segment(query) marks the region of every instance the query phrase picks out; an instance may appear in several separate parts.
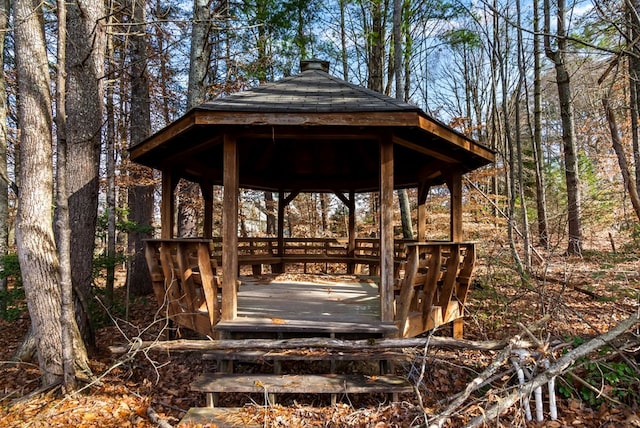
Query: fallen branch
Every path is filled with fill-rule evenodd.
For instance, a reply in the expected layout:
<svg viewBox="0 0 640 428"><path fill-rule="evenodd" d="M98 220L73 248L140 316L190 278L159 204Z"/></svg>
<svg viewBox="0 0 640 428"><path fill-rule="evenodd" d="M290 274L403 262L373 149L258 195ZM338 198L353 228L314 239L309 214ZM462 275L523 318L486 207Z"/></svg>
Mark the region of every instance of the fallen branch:
<svg viewBox="0 0 640 428"><path fill-rule="evenodd" d="M547 383L552 379L562 374L578 359L606 345L611 341L628 330L640 324L640 319L638 314L634 314L617 325L605 333L600 335L572 350L560 358L546 370L521 387L515 390L509 394L469 423L465 428L471 428L480 426L496 418L506 410L524 397L529 397L535 389Z"/></svg>
<svg viewBox="0 0 640 428"><path fill-rule="evenodd" d="M221 350L232 351L265 350L312 348L321 348L339 351L349 351L360 352L369 350L379 352L392 349L424 347L428 341L430 347L453 349L462 349L486 351L500 350L509 345L509 341L476 341L435 336L427 338L362 340L345 340L325 338L307 338L272 340L266 339L234 340L187 340L183 339L170 341L135 341L125 345L110 346L109 351L114 354L123 354L142 349L146 351L179 351L183 352L196 351L204 352ZM528 348L534 345L529 341L519 340L513 345L522 348Z"/></svg>
<svg viewBox="0 0 640 428"><path fill-rule="evenodd" d="M147 409L147 415L150 421L154 424L159 428L172 428L172 425L164 419L158 415L156 411L150 406Z"/></svg>
<svg viewBox="0 0 640 428"><path fill-rule="evenodd" d="M428 424L428 428L441 428L447 420L451 417L473 392L477 389L500 368L511 354L512 350L512 344L510 344L506 347L505 347L489 366L478 376L469 383L462 394L461 394L442 412Z"/></svg>
<svg viewBox="0 0 640 428"><path fill-rule="evenodd" d="M543 282L549 282L565 286L573 290L587 295L596 300L601 299L601 296L594 292L571 283L566 279L560 279L553 277L549 276L545 276L535 275L536 279Z"/></svg>

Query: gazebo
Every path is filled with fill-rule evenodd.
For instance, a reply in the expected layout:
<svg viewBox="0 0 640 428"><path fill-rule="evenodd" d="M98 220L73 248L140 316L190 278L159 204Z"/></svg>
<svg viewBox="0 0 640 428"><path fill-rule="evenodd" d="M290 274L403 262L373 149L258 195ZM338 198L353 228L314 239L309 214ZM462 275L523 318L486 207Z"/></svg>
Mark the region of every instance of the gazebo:
<svg viewBox="0 0 640 428"><path fill-rule="evenodd" d="M370 330L386 335L412 336L447 321L460 319L475 257L474 244L463 242L462 207L462 175L494 161L493 151L428 116L420 108L331 76L326 61L302 60L300 74L201 104L171 124L130 149L131 160L162 172L161 239L148 241L147 256L159 304L175 305L169 312L181 323L208 335L238 326L239 267L245 265L271 264L276 272L284 270L287 263L313 261L344 263L350 272L359 263L375 267L378 302L377 325L387 327ZM285 207L301 192L332 192L349 208L349 234L343 247L327 241L308 252L309 243L290 245L283 232ZM277 238L245 241L238 237L238 201L241 188L278 192ZM200 184L204 201L204 239L180 239L174 237L176 186L181 178ZM431 186L445 184L450 192L450 233L448 242L425 242L425 201ZM394 240L393 190L412 187L418 189L418 234L416 242ZM379 192L380 207L379 230L375 245L363 250L355 233L355 193ZM216 184L223 186L222 238L213 239L213 188ZM254 323L252 328L259 329L266 324ZM221 287L216 283L221 270ZM351 329L346 321L344 331Z"/></svg>

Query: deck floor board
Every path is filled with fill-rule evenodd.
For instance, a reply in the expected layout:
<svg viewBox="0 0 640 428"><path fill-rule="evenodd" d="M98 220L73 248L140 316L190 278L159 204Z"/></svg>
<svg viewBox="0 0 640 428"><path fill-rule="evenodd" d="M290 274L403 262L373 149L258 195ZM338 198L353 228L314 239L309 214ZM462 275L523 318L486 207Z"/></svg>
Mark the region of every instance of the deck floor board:
<svg viewBox="0 0 640 428"><path fill-rule="evenodd" d="M384 323L380 321L380 307L377 283L370 279L351 278L339 277L335 279L323 276L313 280L282 280L277 277L271 281L269 277L243 277L238 293L238 308L236 320L219 322L215 329L227 331L299 331L372 333L390 333L396 330L394 323Z"/></svg>

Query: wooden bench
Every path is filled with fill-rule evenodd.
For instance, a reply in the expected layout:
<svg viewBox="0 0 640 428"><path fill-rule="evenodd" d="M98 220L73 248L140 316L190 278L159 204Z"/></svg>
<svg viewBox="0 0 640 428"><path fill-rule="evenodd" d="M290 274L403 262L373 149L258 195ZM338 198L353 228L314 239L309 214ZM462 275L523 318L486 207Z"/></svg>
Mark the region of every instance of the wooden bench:
<svg viewBox="0 0 640 428"><path fill-rule="evenodd" d="M238 241L238 260L239 266L251 266L253 275L262 275L263 266L268 265L273 273L280 273L285 271L287 266L299 264L303 265L303 272L307 274L307 264L325 264L323 271L327 271L326 265L333 264L344 264L346 273L362 273L361 266L368 266L368 275L378 275L380 262L379 240L375 238L356 238L353 251L349 251L347 239L323 238L284 238L282 250L279 248L277 238L248 238L240 237ZM416 241L399 239L395 241L394 258L397 271L406 258L405 244ZM220 238L213 238L212 243L212 256L221 265L221 242Z"/></svg>

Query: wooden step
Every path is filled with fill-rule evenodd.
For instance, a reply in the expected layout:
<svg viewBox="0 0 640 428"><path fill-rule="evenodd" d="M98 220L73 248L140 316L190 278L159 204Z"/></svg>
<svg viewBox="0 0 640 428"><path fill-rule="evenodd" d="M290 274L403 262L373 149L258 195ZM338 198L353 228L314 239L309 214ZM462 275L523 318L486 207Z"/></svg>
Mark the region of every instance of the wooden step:
<svg viewBox="0 0 640 428"><path fill-rule="evenodd" d="M246 412L243 408L224 408L202 407L188 409L189 410L181 420L177 426L179 428L189 426L191 427L207 425L218 428L234 428L238 427L247 428L261 428L263 425L253 420L251 415Z"/></svg>
<svg viewBox="0 0 640 428"><path fill-rule="evenodd" d="M314 394L369 393L409 393L413 391L413 386L404 378L392 375L379 375L375 376L357 375L331 374L301 375L251 374L206 373L200 376L190 385L192 391L211 393L233 392L248 393L291 393Z"/></svg>

